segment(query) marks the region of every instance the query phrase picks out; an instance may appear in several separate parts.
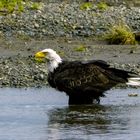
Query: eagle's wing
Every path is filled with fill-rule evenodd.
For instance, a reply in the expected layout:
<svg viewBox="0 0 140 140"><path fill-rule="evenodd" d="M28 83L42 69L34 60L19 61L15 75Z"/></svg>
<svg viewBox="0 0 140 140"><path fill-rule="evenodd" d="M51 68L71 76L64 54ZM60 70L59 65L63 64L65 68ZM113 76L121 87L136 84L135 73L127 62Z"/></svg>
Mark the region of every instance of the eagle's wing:
<svg viewBox="0 0 140 140"><path fill-rule="evenodd" d="M88 91L103 92L109 89L113 86L120 82L125 82L125 80L119 77L114 73L119 72L115 69L110 69L108 64L107 64L103 61L89 61L91 62L83 63L79 63L75 65L73 64L69 64L69 67L66 67L61 70L55 74L54 79L53 79L56 86L59 90L67 92L72 91ZM116 70L115 72L113 71Z"/></svg>

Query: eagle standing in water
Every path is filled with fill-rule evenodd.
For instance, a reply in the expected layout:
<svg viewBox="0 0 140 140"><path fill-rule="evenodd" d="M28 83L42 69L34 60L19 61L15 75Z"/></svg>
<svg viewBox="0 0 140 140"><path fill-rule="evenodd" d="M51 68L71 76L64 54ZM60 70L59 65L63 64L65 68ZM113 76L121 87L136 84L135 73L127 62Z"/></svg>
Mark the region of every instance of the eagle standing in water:
<svg viewBox="0 0 140 140"><path fill-rule="evenodd" d="M69 105L78 104L92 104L95 99L99 104L100 100L100 97L104 96L104 92L108 90L114 86L120 83L125 83L129 85L139 86L140 84L140 78L138 78L131 72L126 71L113 68L111 68L109 64L108 65L105 61L99 60L93 60L84 62L82 61L63 61L60 57L54 50L50 49L45 49L41 51L36 53L35 56L36 59L42 59L46 60L47 64L48 72L48 83L49 83L51 87L55 88L60 91L64 91L69 97ZM133 75L134 77L131 76Z"/></svg>

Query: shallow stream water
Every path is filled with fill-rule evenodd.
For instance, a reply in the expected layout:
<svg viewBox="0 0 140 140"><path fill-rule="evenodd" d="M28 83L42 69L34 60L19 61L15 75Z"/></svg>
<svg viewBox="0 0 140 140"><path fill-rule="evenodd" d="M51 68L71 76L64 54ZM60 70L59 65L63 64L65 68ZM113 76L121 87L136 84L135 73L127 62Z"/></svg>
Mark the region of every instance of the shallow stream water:
<svg viewBox="0 0 140 140"><path fill-rule="evenodd" d="M94 140L92 139L101 140L125 140L123 139L132 140L139 140L140 136L139 129L140 131L140 89L130 89L132 88L124 89L117 89L111 90L107 92L106 97L101 99L101 105L83 106L74 106L68 107L67 103L69 98L63 93L58 92L51 88L43 88L37 89L33 88L23 89L5 88L1 88L0 91L0 140ZM139 95L136 97L130 97L127 95L131 93L135 93Z"/></svg>

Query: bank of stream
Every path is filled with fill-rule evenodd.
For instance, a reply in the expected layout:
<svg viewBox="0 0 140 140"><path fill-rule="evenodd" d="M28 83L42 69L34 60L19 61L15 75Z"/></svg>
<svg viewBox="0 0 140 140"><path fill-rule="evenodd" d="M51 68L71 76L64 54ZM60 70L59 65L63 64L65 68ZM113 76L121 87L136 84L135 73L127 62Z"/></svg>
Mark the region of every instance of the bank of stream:
<svg viewBox="0 0 140 140"><path fill-rule="evenodd" d="M0 86L3 87L41 87L48 86L47 77L47 67L45 63L37 63L34 59L34 55L36 52L46 48L51 48L57 51L57 52L63 59L71 61L74 60L79 60L86 61L94 59L98 59L107 61L113 67L130 71L135 72L138 74L140 73L140 64L139 60L140 50L139 46L135 46L111 45L98 44L98 45L93 41L80 40L75 40L71 39L66 41L64 38L55 38L57 39L52 39L44 41L4 41L4 40L0 42L0 52L2 52L0 55Z"/></svg>

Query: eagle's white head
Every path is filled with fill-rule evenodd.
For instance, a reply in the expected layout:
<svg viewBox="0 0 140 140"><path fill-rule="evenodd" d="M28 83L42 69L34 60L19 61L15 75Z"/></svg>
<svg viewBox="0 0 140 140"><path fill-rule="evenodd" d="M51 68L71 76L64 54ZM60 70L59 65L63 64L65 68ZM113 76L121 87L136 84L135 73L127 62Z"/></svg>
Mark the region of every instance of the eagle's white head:
<svg viewBox="0 0 140 140"><path fill-rule="evenodd" d="M45 49L36 53L35 56L35 58L39 59L38 58L40 59L47 60L48 70L51 72L53 72L55 68L56 69L58 67L59 63L62 63L62 60L60 56L53 50L49 48L47 49Z"/></svg>

